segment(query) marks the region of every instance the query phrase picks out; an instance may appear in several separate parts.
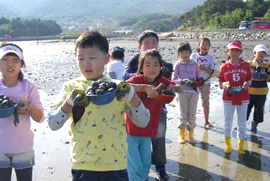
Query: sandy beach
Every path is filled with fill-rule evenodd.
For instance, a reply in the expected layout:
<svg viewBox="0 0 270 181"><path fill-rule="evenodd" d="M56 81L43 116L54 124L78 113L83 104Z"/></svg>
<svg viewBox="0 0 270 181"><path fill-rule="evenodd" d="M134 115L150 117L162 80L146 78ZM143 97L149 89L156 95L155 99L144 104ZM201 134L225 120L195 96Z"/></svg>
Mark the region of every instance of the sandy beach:
<svg viewBox="0 0 270 181"><path fill-rule="evenodd" d="M251 126L252 114L247 124L247 140L244 146L247 154L238 156L237 145L236 131L233 131L233 136L232 140L233 150L229 156L223 153L225 146L223 139L223 131L224 127L223 114L222 91L218 86L218 79L214 77L211 83L210 110L209 121L214 124L214 129L206 130L202 127L204 122L201 100L198 101L198 105L196 121L197 125L195 129L195 138L197 143L194 147L187 143L181 146L177 142L178 131L177 127L179 114L178 106L175 100L166 106L169 110L167 124L166 142L167 160L166 168L171 181L191 180L270 180L270 126L269 122L270 112L270 101L269 94L265 107L265 121L258 126L258 135L251 135L249 131ZM23 48L26 65L24 71L25 77L34 82L38 87L46 116L49 109L56 97L63 83L80 75L76 63L74 47L74 40L55 40L51 41L39 41L37 46L37 41L28 41L14 42ZM34 148L36 156L36 164L34 167L33 180L38 181L63 181L72 180L71 173L70 153L68 133L69 124L65 124L63 128L57 131L51 131L46 121L40 124L33 122L31 128L35 134L35 141ZM208 53L214 56L216 63L216 76L222 60L228 59L225 51L228 41L219 41L215 40L211 42L211 47ZM172 41L160 41L159 48L164 60L174 63L176 60L176 50L177 46L181 40L174 40ZM124 47L126 51L125 64L138 50L136 40L116 40L112 39L110 42L110 48L114 46ZM269 53L270 47L270 41L242 41L244 49L242 56L245 61L253 59L252 51L255 45L259 44L263 44L267 46ZM156 176L154 165L149 173L150 181L155 180ZM197 40L189 40L194 53L197 45ZM16 181L14 172L13 171L12 181ZM235 113L234 125L236 125L236 115ZM269 55L265 58L269 59Z"/></svg>

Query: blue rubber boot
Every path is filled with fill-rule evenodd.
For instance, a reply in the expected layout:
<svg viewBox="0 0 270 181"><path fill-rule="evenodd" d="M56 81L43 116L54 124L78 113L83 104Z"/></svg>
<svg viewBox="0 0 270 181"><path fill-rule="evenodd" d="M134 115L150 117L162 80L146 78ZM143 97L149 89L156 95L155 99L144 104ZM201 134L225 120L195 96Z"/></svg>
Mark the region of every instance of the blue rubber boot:
<svg viewBox="0 0 270 181"><path fill-rule="evenodd" d="M258 123L257 123L253 121L252 120L251 131L250 129L251 133L256 134L257 132L257 127Z"/></svg>

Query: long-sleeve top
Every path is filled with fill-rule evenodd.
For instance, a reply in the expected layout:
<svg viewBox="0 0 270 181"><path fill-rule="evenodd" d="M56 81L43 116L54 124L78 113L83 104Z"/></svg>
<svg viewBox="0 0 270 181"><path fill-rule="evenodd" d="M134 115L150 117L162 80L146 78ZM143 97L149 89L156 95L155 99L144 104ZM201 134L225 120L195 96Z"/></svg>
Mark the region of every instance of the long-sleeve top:
<svg viewBox="0 0 270 181"><path fill-rule="evenodd" d="M24 115L18 115L19 120L19 124L15 127L14 122L14 116L12 115L6 118L0 118L0 153L20 153L29 151L33 149L34 139L34 134L30 127L31 125L30 116L28 113ZM23 79L22 82L18 81L16 85L12 87L8 87L4 85L1 78L0 83L0 93L13 99L14 102L17 103L21 100L27 101L31 103L35 108L43 113L43 117L38 121L40 122L44 121L45 117L44 116L44 109L40 100L40 96L37 88L35 84L27 79Z"/></svg>
<svg viewBox="0 0 270 181"><path fill-rule="evenodd" d="M172 78L173 82L180 84L181 84L182 79L189 78L187 79L199 78L200 76L200 72L198 64L193 60L188 61L190 62L177 61L174 66L174 73L173 71ZM184 83L182 83L183 91L187 92L198 93L193 88Z"/></svg>
<svg viewBox="0 0 270 181"><path fill-rule="evenodd" d="M96 105L91 103L85 108L85 112L79 121L74 125L72 113L70 115L69 120L70 127L68 132L71 140L71 155L72 169L80 170L103 171L121 170L126 168L127 159L126 156L127 152L126 133L124 116L124 112L129 107L128 102L122 101L118 101L115 97L113 101L105 105ZM58 96L58 100L55 101L54 106L55 108L61 106L73 89L80 89L84 91L92 84L92 80L88 80L82 76L69 81L64 84ZM49 124L51 129L56 130L60 128L64 124L60 117L56 124L52 122L49 117ZM108 76L102 76L102 80L109 82L113 81ZM134 110L139 114L144 114L139 110ZM59 121L59 128L57 125Z"/></svg>
<svg viewBox="0 0 270 181"><path fill-rule="evenodd" d="M138 61L140 54L139 52L138 54L134 55L127 63L125 67L124 73L123 75L123 79L124 81L135 75L136 75L136 73L138 66Z"/></svg>
<svg viewBox="0 0 270 181"><path fill-rule="evenodd" d="M251 68L248 62L243 61L241 58L239 64L233 64L230 60L223 64L220 69L220 73L218 77L219 78L219 82L220 88L223 88L223 83L229 81L230 86L243 86L243 85L246 80L249 84L249 86L250 86L252 82L252 75ZM236 105L248 104L250 99L248 90L249 89L243 90L238 94L232 94L230 98L227 94L228 90L224 89L223 95L222 99L225 104Z"/></svg>
<svg viewBox="0 0 270 181"><path fill-rule="evenodd" d="M137 126L134 124L126 113L125 114L126 132L130 135L138 137L138 136L153 137L157 135L158 128L161 112L162 107L162 103L157 102L154 98L149 98L146 92L137 92L138 97L140 98L144 105L150 112L150 120L148 124L145 128L141 128ZM162 83L166 86L162 89L165 89L171 84L175 85L175 83L163 77L157 78L154 83L150 83L145 79L143 75L136 75L127 80L127 82L134 84L144 84L151 85L155 87Z"/></svg>
<svg viewBox="0 0 270 181"><path fill-rule="evenodd" d="M268 93L268 86L266 80L267 79L253 79L251 86L247 89L249 89L249 94L256 95L267 95ZM247 62L251 65L252 71L258 70L256 71L260 72L266 72L270 77L270 64L265 61L263 61L259 66L256 60L254 59L253 61L249 61Z"/></svg>

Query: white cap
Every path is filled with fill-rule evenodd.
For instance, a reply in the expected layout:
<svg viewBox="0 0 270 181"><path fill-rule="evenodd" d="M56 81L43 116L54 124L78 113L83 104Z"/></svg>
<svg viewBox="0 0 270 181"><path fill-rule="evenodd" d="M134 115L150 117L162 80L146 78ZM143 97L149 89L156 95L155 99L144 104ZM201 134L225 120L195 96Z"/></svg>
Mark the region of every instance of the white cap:
<svg viewBox="0 0 270 181"><path fill-rule="evenodd" d="M253 51L254 52L259 52L264 51L267 55L267 50L266 46L265 46L261 44L257 45L256 45Z"/></svg>
<svg viewBox="0 0 270 181"><path fill-rule="evenodd" d="M9 53L13 53L17 55L22 61L23 57L23 54L21 50L17 47L12 45L6 45L0 48L0 59L2 59L5 55Z"/></svg>

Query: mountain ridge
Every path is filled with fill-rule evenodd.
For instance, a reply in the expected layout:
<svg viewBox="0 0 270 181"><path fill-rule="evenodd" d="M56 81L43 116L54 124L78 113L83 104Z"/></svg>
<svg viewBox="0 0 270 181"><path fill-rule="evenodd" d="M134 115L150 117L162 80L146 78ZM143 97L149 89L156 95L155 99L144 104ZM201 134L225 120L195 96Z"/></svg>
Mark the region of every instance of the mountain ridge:
<svg viewBox="0 0 270 181"><path fill-rule="evenodd" d="M58 0L29 0L25 0L22 4L21 0L16 0L8 1L0 0L0 4L2 4L6 7L0 14L1 15L7 18L14 18L19 16L20 18L25 19L37 18L42 19L51 19L61 23L66 22L93 22L97 20L102 20L104 21L109 19L119 21L129 17L132 17L148 13L161 13L179 16L185 12L191 10L194 6L203 4L204 0L189 0L188 2L184 0L116 0L112 1L108 0L99 0L98 3L94 0L64 0L66 1Z"/></svg>

